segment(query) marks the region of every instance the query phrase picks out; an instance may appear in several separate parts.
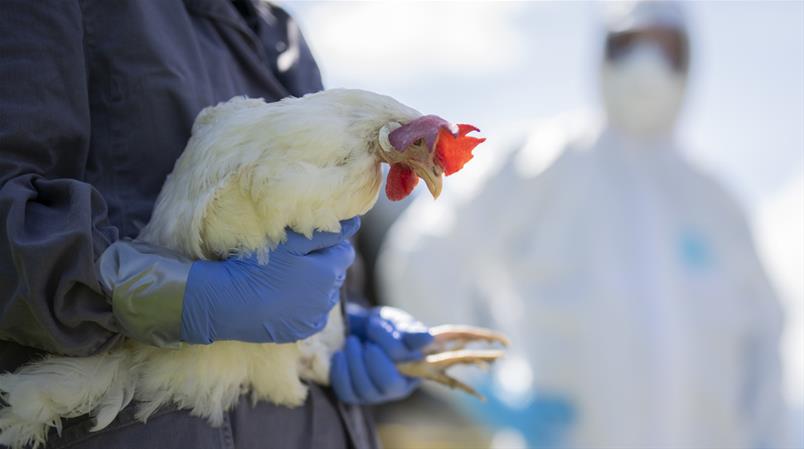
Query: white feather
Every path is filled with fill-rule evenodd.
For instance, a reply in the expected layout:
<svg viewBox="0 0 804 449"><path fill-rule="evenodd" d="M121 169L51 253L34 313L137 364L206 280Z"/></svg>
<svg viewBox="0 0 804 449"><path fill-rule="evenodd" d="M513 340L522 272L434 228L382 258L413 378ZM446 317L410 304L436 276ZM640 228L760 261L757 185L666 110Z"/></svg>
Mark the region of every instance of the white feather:
<svg viewBox="0 0 804 449"><path fill-rule="evenodd" d="M193 125L191 138L158 197L152 218L138 238L177 251L196 259L218 259L238 254L258 252L265 258L268 250L284 240L286 227L309 236L315 230L340 231L339 221L367 212L375 204L381 183L379 161L375 153L380 150L379 130L390 122L405 123L421 115L416 111L385 96L358 90L336 89L268 104L258 99L236 98L201 111ZM174 404L219 426L225 413L246 392L256 401L265 400L290 407L303 404L308 390L301 380L328 383L330 355L343 345L344 325L337 307L330 315L326 329L306 340L291 344L255 344L225 341L206 345L184 345L178 350L158 348L131 341L107 353L82 358L52 357L0 376L0 395L10 406L0 409L0 443L14 448L43 445L50 428L60 429L61 418L92 414L97 421L93 431L107 427L132 398L139 403L137 417L144 421L162 405Z"/></svg>

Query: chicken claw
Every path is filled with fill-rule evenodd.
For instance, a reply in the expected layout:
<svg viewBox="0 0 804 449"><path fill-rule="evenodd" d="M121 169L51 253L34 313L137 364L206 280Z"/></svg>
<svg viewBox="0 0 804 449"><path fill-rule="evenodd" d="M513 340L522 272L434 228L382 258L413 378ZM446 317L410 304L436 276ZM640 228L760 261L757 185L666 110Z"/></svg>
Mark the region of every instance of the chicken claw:
<svg viewBox="0 0 804 449"><path fill-rule="evenodd" d="M450 324L437 326L430 328L430 332L434 337L434 342L426 349L426 353L429 354L451 350L462 349L466 344L477 342L498 343L505 347L510 345L509 339L501 333L489 329L465 325L455 325Z"/></svg>
<svg viewBox="0 0 804 449"><path fill-rule="evenodd" d="M496 343L507 347L510 343L507 337L500 333L488 329L461 325L444 325L431 328L430 332L434 337L433 343L425 349L425 358L419 361L398 363L397 367L401 373L407 376L427 379L437 382L454 389L459 389L482 400L486 399L472 387L447 374L446 370L452 366L469 364L478 365L483 365L492 363L504 355L504 351L499 349L463 349L467 344L477 342Z"/></svg>

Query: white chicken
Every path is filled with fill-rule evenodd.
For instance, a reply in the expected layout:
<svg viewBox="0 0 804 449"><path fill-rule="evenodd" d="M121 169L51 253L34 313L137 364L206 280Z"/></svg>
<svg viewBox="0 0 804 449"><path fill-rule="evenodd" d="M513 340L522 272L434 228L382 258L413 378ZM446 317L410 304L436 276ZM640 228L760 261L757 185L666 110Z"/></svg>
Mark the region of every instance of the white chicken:
<svg viewBox="0 0 804 449"><path fill-rule="evenodd" d="M194 124L191 138L159 195L152 218L137 239L173 250L194 259L217 259L261 251L263 260L270 256L268 250L284 240L287 227L309 236L314 230L340 231L339 221L367 212L376 201L382 184L380 162L391 164L385 192L394 201L410 194L420 176L435 198L440 194L442 175L457 172L471 157L471 150L483 140L466 135L476 128L466 125L455 126L436 116L425 116L389 97L358 90L335 89L269 104L260 99L236 98L201 111ZM62 418L91 414L96 418L95 431L108 425L133 398L139 403L137 418L144 420L162 405L174 404L219 426L226 411L247 391L252 398L289 406L301 405L308 391L302 380L328 384L330 356L343 345L345 329L337 306L323 331L303 341L289 344L262 344L222 341L207 345L183 345L178 349L159 348L130 340L107 353L81 358L49 357L19 369L16 373L0 375L0 392L8 406L0 410L0 444L18 447L43 444L50 427L60 428ZM428 377L472 392L470 388L442 373L450 364L494 360L499 353L459 353L437 354L424 361L399 367L406 374ZM503 336L471 330L436 329L437 342L476 337L504 342Z"/></svg>

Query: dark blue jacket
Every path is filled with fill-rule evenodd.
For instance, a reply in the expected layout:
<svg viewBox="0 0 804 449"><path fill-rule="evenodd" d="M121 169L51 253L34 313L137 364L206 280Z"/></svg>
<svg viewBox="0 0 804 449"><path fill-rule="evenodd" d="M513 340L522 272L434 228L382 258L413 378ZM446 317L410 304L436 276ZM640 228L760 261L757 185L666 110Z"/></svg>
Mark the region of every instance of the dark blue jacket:
<svg viewBox="0 0 804 449"><path fill-rule="evenodd" d="M121 338L107 299L103 296L94 266L99 255L117 239L136 236L149 217L158 192L189 137L192 122L200 109L240 94L274 100L290 95L299 96L322 88L319 70L295 22L280 8L247 0L0 0L0 221L0 371L12 370L41 352L83 356L109 348ZM359 409L337 403L329 390L313 387L306 406L292 410L261 403L255 410L245 403L232 412L222 428L215 429L181 411L166 410L143 426L124 414L101 435L86 435L86 419L69 422L61 438L52 438L53 447L148 447L171 448L374 446L374 433Z"/></svg>

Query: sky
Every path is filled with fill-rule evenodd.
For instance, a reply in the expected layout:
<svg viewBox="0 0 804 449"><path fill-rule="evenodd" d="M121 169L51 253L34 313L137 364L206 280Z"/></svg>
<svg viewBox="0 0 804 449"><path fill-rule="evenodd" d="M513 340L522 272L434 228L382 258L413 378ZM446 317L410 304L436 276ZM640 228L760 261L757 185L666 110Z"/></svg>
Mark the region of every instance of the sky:
<svg viewBox="0 0 804 449"><path fill-rule="evenodd" d="M522 137L534 123L570 111L594 111L598 108L597 69L601 42L602 4L581 2L348 2L291 1L282 3L296 18L322 70L325 86L361 88L387 94L422 111L477 124L500 151ZM788 390L794 402L804 403L804 208L804 2L743 1L739 2L698 2L685 3L693 44L690 95L679 129L690 159L722 181L742 203L754 226L758 246L787 310L788 321L784 344Z"/></svg>

